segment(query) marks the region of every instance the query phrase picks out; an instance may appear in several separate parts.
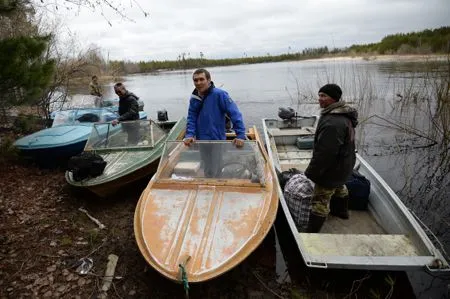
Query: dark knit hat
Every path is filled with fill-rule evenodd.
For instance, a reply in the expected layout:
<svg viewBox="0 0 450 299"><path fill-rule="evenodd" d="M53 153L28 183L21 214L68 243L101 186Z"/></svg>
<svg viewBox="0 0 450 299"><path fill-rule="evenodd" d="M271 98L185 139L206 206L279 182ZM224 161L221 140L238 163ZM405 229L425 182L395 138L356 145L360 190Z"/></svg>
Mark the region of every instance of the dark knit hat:
<svg viewBox="0 0 450 299"><path fill-rule="evenodd" d="M337 101L339 101L341 97L342 93L342 91L340 87L338 85L334 84L326 84L319 89L319 94L320 92L324 93Z"/></svg>

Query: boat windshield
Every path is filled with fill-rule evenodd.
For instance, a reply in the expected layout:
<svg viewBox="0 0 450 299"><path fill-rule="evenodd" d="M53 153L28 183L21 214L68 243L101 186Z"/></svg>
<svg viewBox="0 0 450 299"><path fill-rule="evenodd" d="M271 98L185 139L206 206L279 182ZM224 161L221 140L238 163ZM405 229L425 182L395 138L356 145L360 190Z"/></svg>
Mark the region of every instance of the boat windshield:
<svg viewBox="0 0 450 299"><path fill-rule="evenodd" d="M52 125L53 128L60 125L69 124L90 123L103 122L107 122L117 118L117 115L108 109L97 109L75 109L58 111L54 113L54 119Z"/></svg>
<svg viewBox="0 0 450 299"><path fill-rule="evenodd" d="M265 184L264 167L265 163L259 147L256 141L252 140L246 140L243 147L238 148L229 141L197 141L189 146L185 146L183 142L177 141L168 141L163 152L158 172L158 179L183 180L212 179L229 180L234 180L238 183L243 182L258 183L264 186Z"/></svg>
<svg viewBox="0 0 450 299"><path fill-rule="evenodd" d="M135 120L137 121L120 122L118 125L114 126L110 123L95 123L92 130L85 147L85 150L117 150L130 149L153 148L161 139L165 138L166 134L164 130L151 120Z"/></svg>

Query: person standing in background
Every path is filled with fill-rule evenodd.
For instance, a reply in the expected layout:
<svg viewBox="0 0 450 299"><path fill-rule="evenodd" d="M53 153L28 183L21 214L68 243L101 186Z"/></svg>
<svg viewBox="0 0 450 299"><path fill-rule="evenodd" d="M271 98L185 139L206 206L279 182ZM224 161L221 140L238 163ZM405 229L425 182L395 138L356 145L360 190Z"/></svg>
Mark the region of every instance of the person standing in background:
<svg viewBox="0 0 450 299"><path fill-rule="evenodd" d="M102 89L98 82L98 77L95 75L93 75L91 79L91 81L89 85L90 91L90 95L96 96L95 101L95 106L98 107L102 107L102 98L103 94L102 93Z"/></svg>

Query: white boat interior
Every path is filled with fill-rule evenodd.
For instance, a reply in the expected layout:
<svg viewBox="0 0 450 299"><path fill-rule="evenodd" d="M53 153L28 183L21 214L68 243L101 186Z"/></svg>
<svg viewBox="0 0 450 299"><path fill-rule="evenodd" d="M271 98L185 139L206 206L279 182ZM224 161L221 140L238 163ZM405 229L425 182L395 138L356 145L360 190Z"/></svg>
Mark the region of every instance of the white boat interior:
<svg viewBox="0 0 450 299"><path fill-rule="evenodd" d="M430 240L422 228L411 213L387 184L363 158L357 154L356 170L370 181L371 185L368 209L362 211L350 210L350 219L346 220L329 215L320 233L307 233L298 231L279 185L278 190L282 209L306 264L312 267L333 268L370 269L400 270L426 267L430 269L438 258L448 269L448 264ZM264 119L263 123L265 139L269 156L273 162L273 167L279 171L285 171L291 168L296 168L302 171L306 169L312 156L313 138L318 117L299 117L292 120ZM299 137L303 143L299 145Z"/></svg>

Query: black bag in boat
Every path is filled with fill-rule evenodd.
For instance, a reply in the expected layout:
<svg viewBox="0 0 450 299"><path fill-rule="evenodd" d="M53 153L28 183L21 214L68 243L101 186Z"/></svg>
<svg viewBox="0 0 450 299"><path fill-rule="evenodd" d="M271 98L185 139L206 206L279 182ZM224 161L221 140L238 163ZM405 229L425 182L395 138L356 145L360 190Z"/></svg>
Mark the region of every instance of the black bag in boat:
<svg viewBox="0 0 450 299"><path fill-rule="evenodd" d="M281 189L284 191L284 188L288 181L295 175L301 173L298 169L294 168L290 168L288 171L284 171L280 172L279 171L277 168L276 171Z"/></svg>
<svg viewBox="0 0 450 299"><path fill-rule="evenodd" d="M76 156L71 157L68 163L68 170L72 172L73 180L80 181L86 178L90 177L94 177L98 176L102 174L106 166L107 162L103 160L101 156L97 154L89 152L84 152Z"/></svg>
<svg viewBox="0 0 450 299"><path fill-rule="evenodd" d="M370 191L370 181L364 176L360 174L354 170L347 182L345 184L349 192L349 209L356 210L367 210L368 206Z"/></svg>

